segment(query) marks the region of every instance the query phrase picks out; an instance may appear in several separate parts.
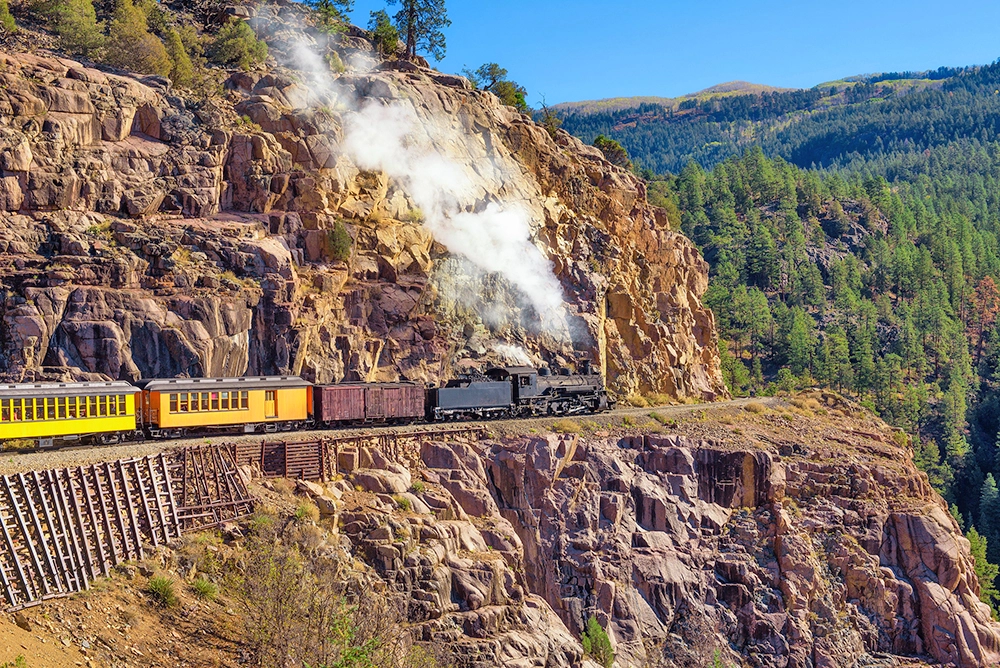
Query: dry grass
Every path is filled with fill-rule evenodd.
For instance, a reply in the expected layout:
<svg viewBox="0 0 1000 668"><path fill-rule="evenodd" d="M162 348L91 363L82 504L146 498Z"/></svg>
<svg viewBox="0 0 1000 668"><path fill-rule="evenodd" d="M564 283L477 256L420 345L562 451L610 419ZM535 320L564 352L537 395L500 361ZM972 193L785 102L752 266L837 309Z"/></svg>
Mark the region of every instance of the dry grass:
<svg viewBox="0 0 1000 668"><path fill-rule="evenodd" d="M762 403L758 402L749 402L744 406L744 410L755 414L759 414L763 413L767 410L766 406Z"/></svg>
<svg viewBox="0 0 1000 668"><path fill-rule="evenodd" d="M582 428L580 424L574 420L567 419L563 419L557 421L550 426L551 430L557 433L566 434L575 434L581 432Z"/></svg>

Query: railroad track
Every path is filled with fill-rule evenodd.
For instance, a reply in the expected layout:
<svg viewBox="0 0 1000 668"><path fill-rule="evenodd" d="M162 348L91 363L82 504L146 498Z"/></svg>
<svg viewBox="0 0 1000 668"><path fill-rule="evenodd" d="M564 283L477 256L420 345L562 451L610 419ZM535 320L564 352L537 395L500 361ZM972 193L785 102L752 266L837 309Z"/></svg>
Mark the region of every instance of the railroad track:
<svg viewBox="0 0 1000 668"><path fill-rule="evenodd" d="M744 398L719 402L640 408L618 408L601 414L564 417L540 417L504 420L425 424L404 426L375 426L329 430L316 430L264 435L237 434L170 440L153 440L109 446L72 446L55 449L24 449L0 453L0 475L34 470L91 465L111 460L150 456L183 447L203 445L222 445L237 446L278 441L317 441L321 439L348 440L369 437L411 435L417 436L433 433L445 434L454 430L476 429L502 436L513 436L546 429L561 420L593 421L603 427L621 427L623 418L648 419L649 414L654 412L667 419L680 419L701 413L716 414L739 409L751 402L780 406L782 399L765 398Z"/></svg>

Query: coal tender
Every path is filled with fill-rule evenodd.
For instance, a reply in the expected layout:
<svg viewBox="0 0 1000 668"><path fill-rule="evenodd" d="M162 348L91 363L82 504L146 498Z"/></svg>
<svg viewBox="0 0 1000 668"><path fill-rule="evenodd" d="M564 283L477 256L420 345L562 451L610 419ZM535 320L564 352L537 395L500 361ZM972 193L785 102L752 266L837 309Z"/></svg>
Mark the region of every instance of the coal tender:
<svg viewBox="0 0 1000 668"><path fill-rule="evenodd" d="M549 369L518 366L489 368L485 373L476 372L460 375L442 387L429 389L427 393L427 418L434 421L552 415L565 415L602 412L611 408L601 375L593 372L589 363L585 363L579 374L563 368L558 374L552 374Z"/></svg>

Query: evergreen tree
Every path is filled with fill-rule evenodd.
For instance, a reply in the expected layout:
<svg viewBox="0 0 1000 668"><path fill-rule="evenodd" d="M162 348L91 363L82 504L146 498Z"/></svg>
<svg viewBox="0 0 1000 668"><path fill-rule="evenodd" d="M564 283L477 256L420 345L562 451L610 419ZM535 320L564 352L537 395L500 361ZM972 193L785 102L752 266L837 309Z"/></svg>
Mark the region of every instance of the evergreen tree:
<svg viewBox="0 0 1000 668"><path fill-rule="evenodd" d="M146 14L130 0L117 0L113 18L109 25L106 58L107 62L117 67L137 72L166 76L170 74L172 65L164 44L148 31Z"/></svg>
<svg viewBox="0 0 1000 668"><path fill-rule="evenodd" d="M375 47L380 56L384 58L395 54L399 41L399 34L385 10L378 10L370 13L370 18L368 28L372 36Z"/></svg>
<svg viewBox="0 0 1000 668"><path fill-rule="evenodd" d="M631 167L631 163L627 152L618 142L603 135L598 135L594 140L593 145L600 150L607 160L614 165L627 169Z"/></svg>
<svg viewBox="0 0 1000 668"><path fill-rule="evenodd" d="M418 48L427 52L439 61L445 57L446 41L442 30L451 25L445 6L444 0L389 0L390 5L400 4L400 9L393 18L396 27L405 42L407 56L411 59L416 57Z"/></svg>
<svg viewBox="0 0 1000 668"><path fill-rule="evenodd" d="M974 526L965 534L970 543L970 551L974 560L976 576L980 587L980 600L990 606L993 618L998 620L998 605L1000 605L1000 592L996 587L996 579L1000 571L1000 567L988 559L989 545L989 539L979 533Z"/></svg>
<svg viewBox="0 0 1000 668"><path fill-rule="evenodd" d="M12 34L17 32L18 28L15 20L10 11L8 0L0 0L0 26L5 34Z"/></svg>
<svg viewBox="0 0 1000 668"><path fill-rule="evenodd" d="M525 89L507 78L508 71L495 63L486 63L474 71L464 70L463 72L476 89L486 90L495 94L503 104L514 107L523 113L527 113L529 109L525 99L527 93Z"/></svg>
<svg viewBox="0 0 1000 668"><path fill-rule="evenodd" d="M353 0L306 0L306 4L312 9L315 21L320 30L329 33L335 32L343 28L348 20L347 14L353 9Z"/></svg>
<svg viewBox="0 0 1000 668"><path fill-rule="evenodd" d="M212 62L222 65L236 65L243 69L247 69L262 62L267 58L268 52L267 46L263 41L258 39L252 28L245 22L237 18L233 18L221 28L209 50L209 58Z"/></svg>
<svg viewBox="0 0 1000 668"><path fill-rule="evenodd" d="M176 29L170 28L166 32L166 49L172 64L170 77L174 85L182 88L190 86L194 80L194 68L190 57Z"/></svg>
<svg viewBox="0 0 1000 668"><path fill-rule="evenodd" d="M73 55L94 56L104 43L103 24L97 21L96 13L92 0L60 0L55 5L52 11L52 17L53 29L59 37L61 46Z"/></svg>
<svg viewBox="0 0 1000 668"><path fill-rule="evenodd" d="M1000 563L1000 496L993 474L988 474L982 486L979 501L979 517L976 525L983 536L990 545L987 551L988 560L992 563Z"/></svg>

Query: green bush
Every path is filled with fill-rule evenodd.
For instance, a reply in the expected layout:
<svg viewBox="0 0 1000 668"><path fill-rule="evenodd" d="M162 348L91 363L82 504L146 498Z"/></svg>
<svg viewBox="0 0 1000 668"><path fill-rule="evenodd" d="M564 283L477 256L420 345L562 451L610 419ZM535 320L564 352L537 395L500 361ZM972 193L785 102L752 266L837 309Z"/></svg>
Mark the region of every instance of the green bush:
<svg viewBox="0 0 1000 668"><path fill-rule="evenodd" d="M210 601L215 599L218 594L218 586L206 578L202 577L199 577L192 582L192 588L196 596L203 600Z"/></svg>
<svg viewBox="0 0 1000 668"><path fill-rule="evenodd" d="M27 668L28 664L26 659L24 655L17 655L13 662L5 662L0 664L0 668Z"/></svg>
<svg viewBox="0 0 1000 668"><path fill-rule="evenodd" d="M146 593L161 607L166 608L173 607L178 604L178 600L173 580L167 577L161 576L157 576L150 579L146 588Z"/></svg>
<svg viewBox="0 0 1000 668"><path fill-rule="evenodd" d="M332 259L336 261L345 261L350 258L353 240L342 221L338 221L333 229L327 230L326 237L326 254Z"/></svg>
<svg viewBox="0 0 1000 668"><path fill-rule="evenodd" d="M211 46L208 53L209 61L221 65L236 65L243 69L248 69L257 64L264 62L268 54L267 44L258 39L251 27L242 20L233 18L221 28Z"/></svg>
<svg viewBox="0 0 1000 668"><path fill-rule="evenodd" d="M418 494L422 493L425 489L425 485L422 481L414 481L412 485L411 484L411 489L414 493Z"/></svg>
<svg viewBox="0 0 1000 668"><path fill-rule="evenodd" d="M595 616L591 616L581 638L581 642L585 653L590 656L599 664L607 668L611 668L614 662L615 656L608 635L600 625Z"/></svg>
<svg viewBox="0 0 1000 668"><path fill-rule="evenodd" d="M301 522L307 520L316 521L319 519L320 515L318 507L314 504L310 502L302 502L296 509L294 517L297 521Z"/></svg>
<svg viewBox="0 0 1000 668"><path fill-rule="evenodd" d="M50 14L52 28L59 38L62 48L73 54L88 56L97 52L104 43L103 24L97 21L95 8L91 0L60 0L53 6Z"/></svg>
<svg viewBox="0 0 1000 668"><path fill-rule="evenodd" d="M412 507L411 500L408 498L400 495L396 495L392 497L399 509L405 512L409 512Z"/></svg>
<svg viewBox="0 0 1000 668"><path fill-rule="evenodd" d="M146 14L130 0L118 0L112 21L109 25L105 59L109 64L135 72L168 76L172 68L172 64L166 48L161 40L149 32Z"/></svg>
<svg viewBox="0 0 1000 668"><path fill-rule="evenodd" d="M17 32L17 25L15 20L9 9L9 4L8 0L0 0L0 22L5 32L9 34Z"/></svg>

